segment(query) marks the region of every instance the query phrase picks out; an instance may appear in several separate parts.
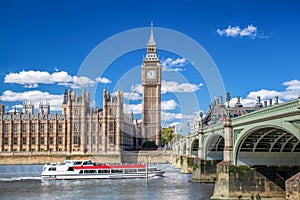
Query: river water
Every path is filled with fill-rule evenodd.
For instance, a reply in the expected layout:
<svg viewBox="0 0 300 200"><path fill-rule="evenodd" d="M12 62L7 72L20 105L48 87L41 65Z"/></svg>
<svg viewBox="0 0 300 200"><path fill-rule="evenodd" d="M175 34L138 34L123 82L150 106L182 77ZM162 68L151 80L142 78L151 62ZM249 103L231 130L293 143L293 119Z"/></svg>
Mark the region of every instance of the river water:
<svg viewBox="0 0 300 200"><path fill-rule="evenodd" d="M142 200L156 200L160 199L173 200L190 200L207 200L212 196L214 185L212 184L207 184L193 183L189 182L191 175L180 174L179 170L170 165L158 165L158 168L162 169L166 172L163 178L152 178L146 183L145 179L124 179L102 180L54 180L48 181L39 179L42 169L42 165L0 165L0 200L9 199L15 200L18 199L27 200L25 199L36 200L45 200L62 199L66 200L71 199L84 199L135 200L135 199Z"/></svg>

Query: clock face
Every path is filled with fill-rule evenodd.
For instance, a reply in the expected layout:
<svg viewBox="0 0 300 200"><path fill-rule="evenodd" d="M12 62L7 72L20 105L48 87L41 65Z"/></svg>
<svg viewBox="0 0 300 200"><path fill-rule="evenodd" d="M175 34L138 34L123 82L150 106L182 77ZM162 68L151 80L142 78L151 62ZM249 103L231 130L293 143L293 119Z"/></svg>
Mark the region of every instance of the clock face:
<svg viewBox="0 0 300 200"><path fill-rule="evenodd" d="M146 78L149 79L155 79L156 77L156 71L154 70L148 70L146 73Z"/></svg>

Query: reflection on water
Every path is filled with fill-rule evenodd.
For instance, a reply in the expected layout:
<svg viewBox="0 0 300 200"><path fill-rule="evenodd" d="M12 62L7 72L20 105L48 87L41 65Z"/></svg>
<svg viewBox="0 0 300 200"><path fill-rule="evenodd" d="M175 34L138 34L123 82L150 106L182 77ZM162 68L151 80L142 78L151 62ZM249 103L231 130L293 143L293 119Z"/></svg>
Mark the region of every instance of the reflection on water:
<svg viewBox="0 0 300 200"><path fill-rule="evenodd" d="M88 180L41 180L39 177L42 169L42 165L12 165L8 166L0 166L0 181L1 199L34 199L38 200L49 199L118 199L126 200L137 199L180 199L207 200L212 195L214 184L208 184L190 183L191 175L178 174L180 171L169 165L159 165L159 167L166 171L165 176L161 178L152 178L146 183L145 179L138 179Z"/></svg>

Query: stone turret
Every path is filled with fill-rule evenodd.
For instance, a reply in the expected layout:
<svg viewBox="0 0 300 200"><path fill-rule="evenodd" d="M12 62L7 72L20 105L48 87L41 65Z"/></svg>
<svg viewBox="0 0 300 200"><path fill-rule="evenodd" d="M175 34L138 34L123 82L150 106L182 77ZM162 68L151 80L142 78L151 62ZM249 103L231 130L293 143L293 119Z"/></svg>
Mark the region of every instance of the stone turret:
<svg viewBox="0 0 300 200"><path fill-rule="evenodd" d="M278 99L280 98L277 96L275 96L275 100L274 105L278 105L279 103Z"/></svg>
<svg viewBox="0 0 300 200"><path fill-rule="evenodd" d="M237 96L237 102L234 107L243 107L243 106L240 101L240 96Z"/></svg>
<svg viewBox="0 0 300 200"><path fill-rule="evenodd" d="M257 96L257 102L255 106L256 111L257 110L263 107L262 103L261 102L261 97L259 96Z"/></svg>
<svg viewBox="0 0 300 200"><path fill-rule="evenodd" d="M0 104L0 115L6 114L5 113L5 109L4 104Z"/></svg>

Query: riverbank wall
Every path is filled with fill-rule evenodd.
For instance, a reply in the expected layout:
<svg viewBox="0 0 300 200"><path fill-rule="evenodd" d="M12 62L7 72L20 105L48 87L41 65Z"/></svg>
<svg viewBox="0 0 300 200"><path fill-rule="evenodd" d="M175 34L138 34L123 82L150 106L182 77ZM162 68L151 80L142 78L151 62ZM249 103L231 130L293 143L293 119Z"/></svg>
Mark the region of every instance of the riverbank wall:
<svg viewBox="0 0 300 200"><path fill-rule="evenodd" d="M58 162L62 163L65 160L92 160L93 162L102 163L135 163L139 162L146 163L169 163L170 159L170 155L168 152L158 151L123 151L121 152L109 152L101 154L73 154L61 153L61 154L46 152L26 153L6 153L0 154L0 165L5 165L28 164L45 164L54 162Z"/></svg>

